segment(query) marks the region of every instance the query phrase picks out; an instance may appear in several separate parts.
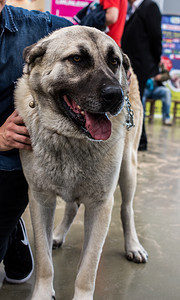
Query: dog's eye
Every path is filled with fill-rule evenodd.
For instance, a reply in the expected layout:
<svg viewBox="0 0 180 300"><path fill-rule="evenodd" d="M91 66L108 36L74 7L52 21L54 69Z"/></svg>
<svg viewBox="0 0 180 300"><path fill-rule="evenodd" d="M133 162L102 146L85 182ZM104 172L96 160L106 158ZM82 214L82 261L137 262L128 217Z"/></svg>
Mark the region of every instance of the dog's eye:
<svg viewBox="0 0 180 300"><path fill-rule="evenodd" d="M110 59L110 63L114 66L118 66L119 64L119 60L118 59L113 57L113 58Z"/></svg>
<svg viewBox="0 0 180 300"><path fill-rule="evenodd" d="M81 61L81 57L77 55L76 55L72 57L73 61L76 62L80 62Z"/></svg>

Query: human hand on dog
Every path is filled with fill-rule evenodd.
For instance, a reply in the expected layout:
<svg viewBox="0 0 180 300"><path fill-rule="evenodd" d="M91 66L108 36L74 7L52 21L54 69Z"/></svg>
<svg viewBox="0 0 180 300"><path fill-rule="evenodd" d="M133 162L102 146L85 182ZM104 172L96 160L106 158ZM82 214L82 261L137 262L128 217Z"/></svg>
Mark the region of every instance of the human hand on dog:
<svg viewBox="0 0 180 300"><path fill-rule="evenodd" d="M0 151L7 151L12 149L15 148L19 149L32 150L31 143L28 131L24 124L23 120L22 119L19 115L17 111L15 110L7 119L4 124L0 127Z"/></svg>

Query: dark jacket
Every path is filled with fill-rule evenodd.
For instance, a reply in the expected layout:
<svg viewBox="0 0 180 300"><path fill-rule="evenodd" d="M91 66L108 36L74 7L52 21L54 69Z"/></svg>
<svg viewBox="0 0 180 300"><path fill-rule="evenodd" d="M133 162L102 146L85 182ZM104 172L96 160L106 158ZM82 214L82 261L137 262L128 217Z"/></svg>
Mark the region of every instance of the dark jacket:
<svg viewBox="0 0 180 300"><path fill-rule="evenodd" d="M159 72L158 66L159 66L160 59L162 48L161 18L161 14L157 4L151 0L144 0L127 22L126 22L122 39L122 48L129 57L131 61L132 66L138 78L140 86L140 91L142 94L146 82L148 78L153 77Z"/></svg>

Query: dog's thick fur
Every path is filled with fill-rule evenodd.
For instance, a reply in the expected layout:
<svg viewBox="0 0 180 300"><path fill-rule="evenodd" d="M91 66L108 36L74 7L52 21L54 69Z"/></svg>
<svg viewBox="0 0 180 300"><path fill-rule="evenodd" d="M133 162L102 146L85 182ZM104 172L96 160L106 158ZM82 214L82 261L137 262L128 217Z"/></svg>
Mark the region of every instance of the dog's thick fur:
<svg viewBox="0 0 180 300"><path fill-rule="evenodd" d="M52 248L53 220L56 202L56 195L60 195L66 202L66 208L63 222L54 231L54 246L60 245L64 240L68 229L81 203L85 205L85 233L81 259L75 285L75 290L73 300L92 300L95 286L96 273L103 245L108 231L113 203L113 196L118 180L122 195L122 207L121 214L125 239L125 250L128 259L137 262L147 262L147 254L139 242L135 229L132 204L135 192L136 184L137 151L142 125L142 109L139 96L137 81L134 74L132 74L129 96L134 115L135 127L128 131L126 127L126 119L128 115L124 98L128 92L127 70L129 66L129 61L112 39L103 33L95 29L77 26L74 26L58 30L25 50L25 59L26 63L23 77L19 80L15 95L17 110L24 120L31 137L33 151L21 151L21 157L24 173L29 185L29 193L30 207L35 238L36 266L36 282L32 300L49 300L55 297L53 286Z"/></svg>

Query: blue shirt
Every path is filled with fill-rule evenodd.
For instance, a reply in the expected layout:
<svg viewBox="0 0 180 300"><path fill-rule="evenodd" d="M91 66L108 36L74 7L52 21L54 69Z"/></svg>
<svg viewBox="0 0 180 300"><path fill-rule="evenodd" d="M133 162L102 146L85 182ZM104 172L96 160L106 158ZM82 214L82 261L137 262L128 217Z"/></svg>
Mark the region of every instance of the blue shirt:
<svg viewBox="0 0 180 300"><path fill-rule="evenodd" d="M36 42L40 39L59 28L73 25L68 20L52 15L48 12L42 12L33 10L31 11L21 8L5 5L0 16L0 126L4 123L7 118L14 110L13 97L13 93L16 81L22 75L23 65L23 49L28 46ZM19 157L19 151L16 149L4 152L0 151L0 170L16 170L21 169L21 165Z"/></svg>

